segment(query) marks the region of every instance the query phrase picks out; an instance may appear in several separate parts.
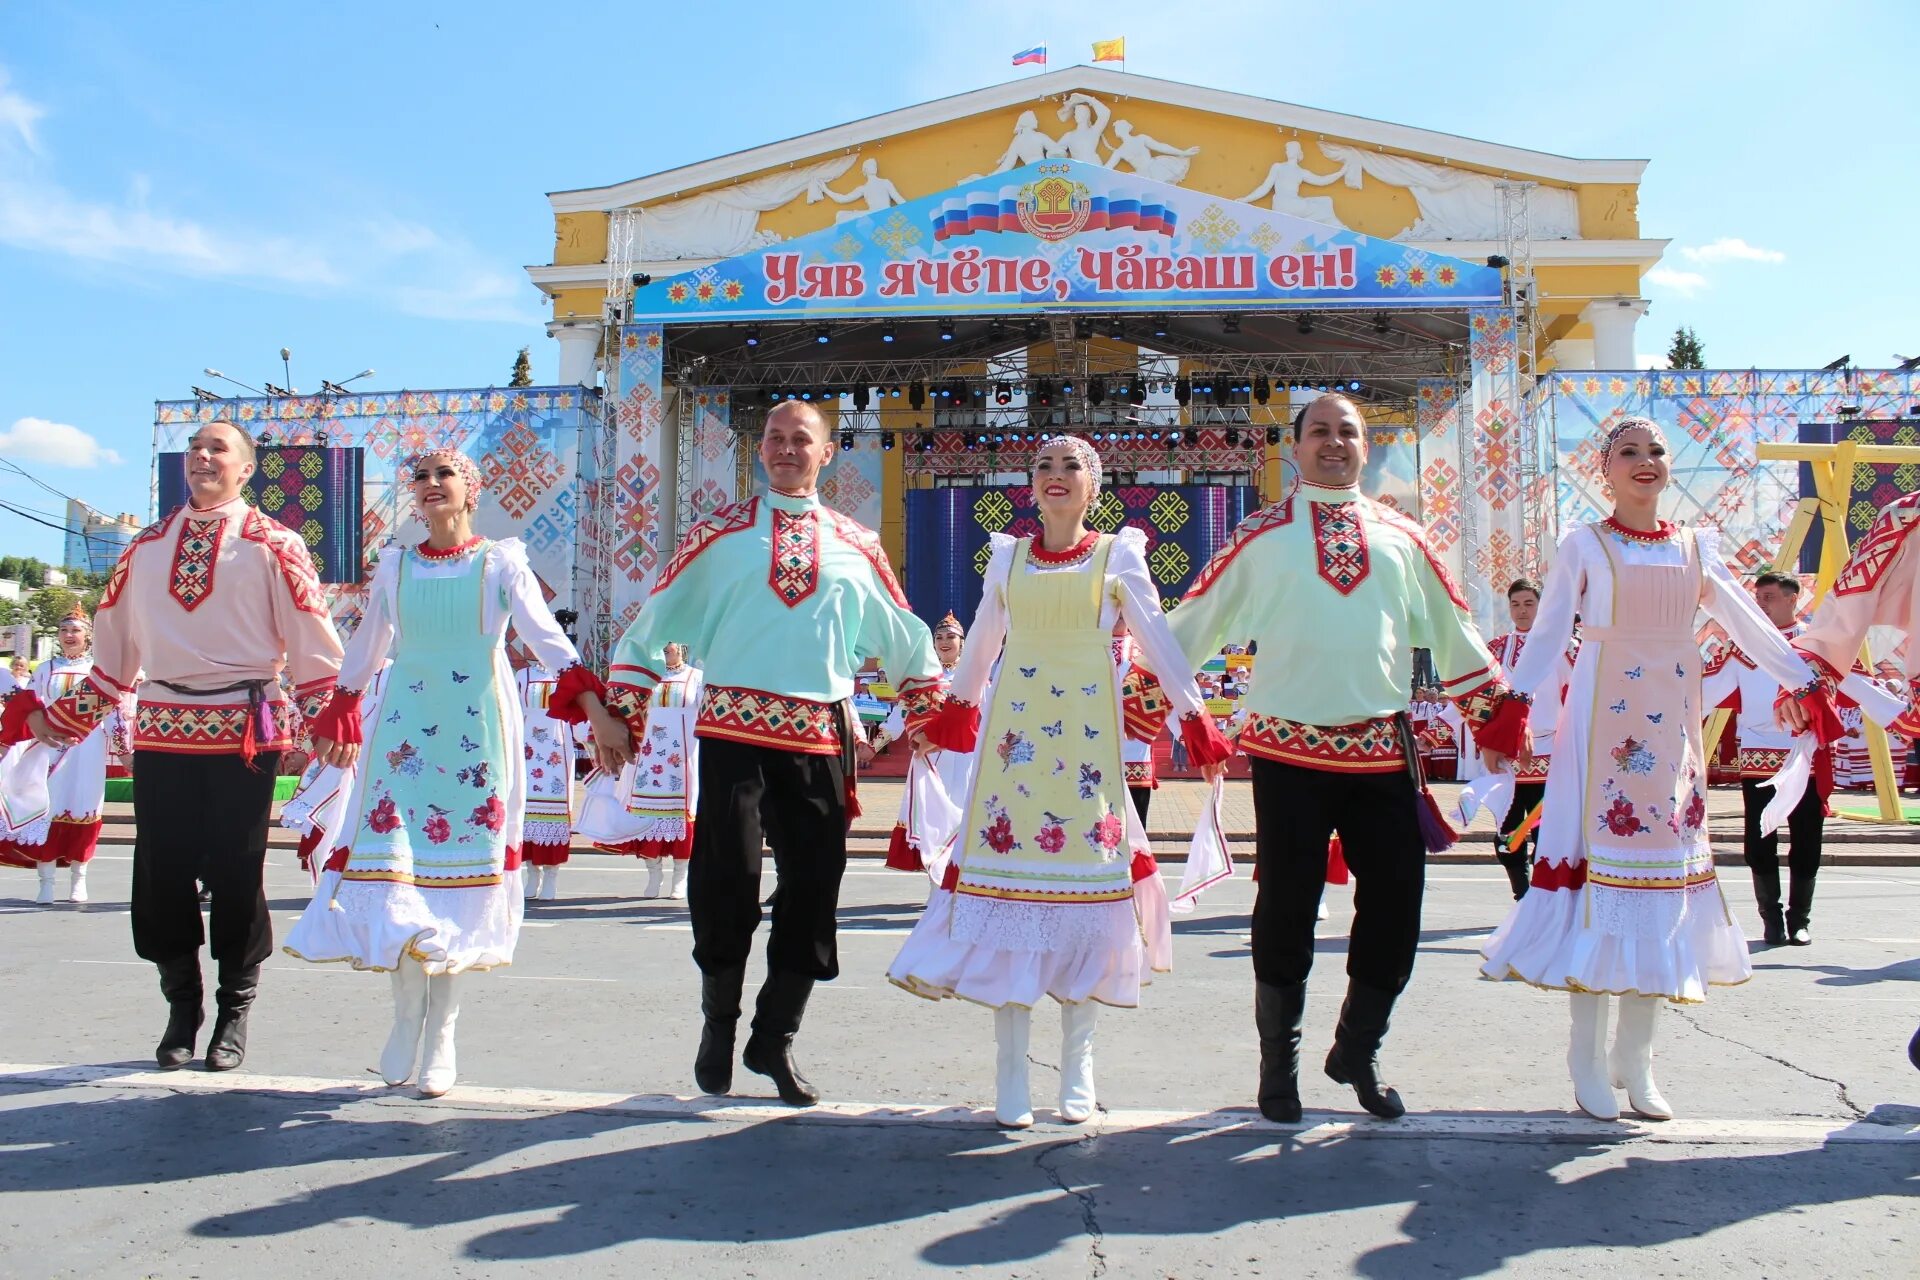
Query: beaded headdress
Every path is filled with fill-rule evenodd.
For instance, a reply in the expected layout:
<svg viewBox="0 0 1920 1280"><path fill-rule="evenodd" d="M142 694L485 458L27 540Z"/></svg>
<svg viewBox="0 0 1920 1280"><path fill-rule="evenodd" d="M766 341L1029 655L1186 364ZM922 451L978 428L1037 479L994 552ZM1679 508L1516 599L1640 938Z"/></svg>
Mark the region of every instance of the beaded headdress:
<svg viewBox="0 0 1920 1280"><path fill-rule="evenodd" d="M1651 419L1638 416L1630 416L1619 421L1605 435L1601 449L1601 464L1603 473L1610 465L1611 456L1620 438L1630 430L1646 430L1663 448L1667 446L1667 440L1663 429Z"/></svg>
<svg viewBox="0 0 1920 1280"><path fill-rule="evenodd" d="M466 510L471 511L477 509L482 483L478 467L466 454L450 446L425 449L405 459L402 465L403 483L411 486L414 474L421 465L431 459L444 459L453 465L465 481L467 491ZM415 512L424 523L428 518L415 499Z"/></svg>
<svg viewBox="0 0 1920 1280"><path fill-rule="evenodd" d="M1091 443L1082 437L1067 435L1058 435L1040 444L1040 451L1063 442L1070 447L1090 477L1089 503L1097 502L1102 484L1103 472L1101 459ZM1036 466L1038 456L1036 451Z"/></svg>

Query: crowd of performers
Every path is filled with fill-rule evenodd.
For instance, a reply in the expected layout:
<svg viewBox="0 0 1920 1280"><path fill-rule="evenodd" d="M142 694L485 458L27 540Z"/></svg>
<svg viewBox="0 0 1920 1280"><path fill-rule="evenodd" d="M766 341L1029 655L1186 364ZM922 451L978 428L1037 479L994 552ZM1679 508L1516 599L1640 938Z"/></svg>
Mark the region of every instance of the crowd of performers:
<svg viewBox="0 0 1920 1280"><path fill-rule="evenodd" d="M816 983L839 976L836 915L860 765L895 742L912 757L887 862L929 877L927 906L886 973L905 992L994 1010L996 1119L1012 1129L1034 1122L1026 1070L1033 1012L1049 997L1061 1007L1059 1119L1075 1124L1093 1115L1096 1011L1131 1008L1172 959L1171 918L1232 870L1218 829L1219 787L1235 749L1248 756L1257 830L1252 939L1260 1112L1277 1123L1299 1122L1301 1030L1325 883L1356 878L1345 995L1324 1072L1384 1119L1406 1111L1378 1056L1416 959L1427 856L1454 840L1422 766L1446 742L1502 815L1499 849L1516 901L1484 948L1483 975L1567 993L1574 1098L1593 1117L1672 1115L1651 1068L1658 1010L1751 978L1746 939L1719 887L1707 838L1704 721L1722 703L1738 706L1749 861L1766 941L1807 944L1821 821L1842 704L1910 735L1912 707L1853 671L1869 626L1920 630L1920 494L1884 510L1811 625L1798 622L1799 583L1773 573L1750 596L1724 564L1715 534L1658 519L1669 463L1659 427L1641 418L1614 424L1600 450L1614 511L1565 535L1544 585L1516 581L1507 594L1514 630L1486 643L1420 525L1359 492L1367 430L1355 402L1330 394L1303 409L1293 429L1298 483L1238 526L1171 613L1163 613L1139 533L1090 530L1102 460L1083 438L1056 436L1037 452L1031 481L1042 532L993 538L971 637L950 615L930 631L910 609L875 533L820 503L816 482L835 445L817 409L790 401L769 412L759 450L769 489L691 528L598 679L550 614L521 543L474 533L481 476L458 450L426 450L405 465L424 540L382 553L351 641L342 646L300 539L243 502L253 443L224 421L197 430L184 462L192 501L138 536L112 573L96 614L61 626L61 653L7 701L0 766L0 860L39 867L44 903L64 865L82 902L111 757L131 753L136 822L132 917L136 953L156 965L169 1016L155 1056L164 1069L192 1061L205 1013L199 947L208 941L219 973L207 1069L237 1067L272 932L261 882L274 775L304 723L312 760L282 821L299 831L315 893L282 945L292 957L389 974L395 1019L377 1071L435 1097L455 1083L455 1028L467 976L513 962L526 899L552 899L574 835L648 863L647 895L689 899L702 1026L692 1074L703 1093L730 1093L737 1061L798 1107L819 1099L793 1052ZM1170 892L1147 842L1155 738L1168 728L1215 791L1177 891ZM1266 654L1225 739L1195 673L1227 647ZM857 671L873 660L898 693L892 716L869 742L851 709ZM767 972L738 1045L753 936L768 915ZM1704 609L1729 640L1704 670L1694 624ZM577 812L572 783L578 742L598 766ZM1410 704L1415 648L1430 654L1435 685ZM1783 908L1776 828L1792 841ZM763 849L771 848L777 889L763 893ZM509 663L509 631L529 662Z"/></svg>

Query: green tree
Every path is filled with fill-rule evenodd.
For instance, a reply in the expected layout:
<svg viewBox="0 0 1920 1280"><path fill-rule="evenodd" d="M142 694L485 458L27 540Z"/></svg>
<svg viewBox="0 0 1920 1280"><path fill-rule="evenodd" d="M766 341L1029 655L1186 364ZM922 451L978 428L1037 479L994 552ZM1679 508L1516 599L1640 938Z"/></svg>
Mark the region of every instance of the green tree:
<svg viewBox="0 0 1920 1280"><path fill-rule="evenodd" d="M530 387L533 383L530 359L530 348L524 345L519 351L514 363L509 383L509 387Z"/></svg>
<svg viewBox="0 0 1920 1280"><path fill-rule="evenodd" d="M29 620L32 624L36 635L51 635L56 633L60 622L68 616L77 603L92 612L91 603L82 596L66 587L50 586L38 589L24 599Z"/></svg>
<svg viewBox="0 0 1920 1280"><path fill-rule="evenodd" d="M1669 367L1676 370L1699 370L1705 368L1703 347L1694 331L1684 325L1677 328L1668 353Z"/></svg>
<svg viewBox="0 0 1920 1280"><path fill-rule="evenodd" d="M4 556L0 558L0 578L19 582L25 587L37 589L45 585L47 565L40 560L28 557Z"/></svg>

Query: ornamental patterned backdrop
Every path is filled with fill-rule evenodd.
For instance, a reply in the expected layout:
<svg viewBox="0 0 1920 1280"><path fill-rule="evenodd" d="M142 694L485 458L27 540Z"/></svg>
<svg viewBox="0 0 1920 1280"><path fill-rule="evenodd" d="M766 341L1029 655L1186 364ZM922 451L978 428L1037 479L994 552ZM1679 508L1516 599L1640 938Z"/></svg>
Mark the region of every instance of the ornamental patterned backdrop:
<svg viewBox="0 0 1920 1280"><path fill-rule="evenodd" d="M1041 527L1030 486L920 489L907 492L907 544L905 588L916 613L931 626L949 611L970 627L979 602L993 532L1017 537L1037 535ZM1163 608L1172 608L1199 570L1225 540L1235 523L1259 507L1258 490L1250 486L1191 486L1138 485L1104 489L1088 524L1105 533L1132 526L1147 534L1147 564L1160 590Z"/></svg>
<svg viewBox="0 0 1920 1280"><path fill-rule="evenodd" d="M256 469L244 494L249 503L303 537L323 584L354 586L362 579L363 449L300 445L257 448ZM157 455L158 510L166 513L189 499L184 472L184 452L164 452Z"/></svg>
<svg viewBox="0 0 1920 1280"><path fill-rule="evenodd" d="M339 513L357 512L359 572L339 565L340 585L329 587L335 618L348 627L358 622L362 590L355 585L370 570L380 548L396 537L412 540L425 536L399 472L404 458L424 447L452 445L474 460L487 485L474 521L479 532L491 537L519 537L527 544L530 561L553 607L568 607L584 596L588 571L580 528L583 449L591 480L591 434L598 424L599 400L575 388L533 387L378 393L340 396L157 402L155 408L156 516L165 512L180 480L179 454L200 424L226 418L257 437L264 434L286 443L261 452L255 491L265 492L273 457L288 463L279 479L283 514L292 502L308 500L306 487L289 496L289 473L304 472L304 459L318 453L359 454L358 492L324 494ZM340 471L341 485L356 483Z"/></svg>
<svg viewBox="0 0 1920 1280"><path fill-rule="evenodd" d="M1846 518L1846 531L1849 548L1856 546L1869 530L1878 511L1905 494L1920 490L1920 463L1862 464L1853 467ZM1803 423L1798 430L1801 443L1832 444L1847 440L1862 444L1920 446L1920 415L1845 423ZM1802 548L1799 565L1802 574L1816 574L1825 533L1824 523L1815 521ZM1810 464L1797 464L1800 498L1817 498Z"/></svg>
<svg viewBox="0 0 1920 1280"><path fill-rule="evenodd" d="M663 326L629 324L619 330L618 393L614 404L615 438L612 478L604 489L613 502L614 532L608 554L611 560L611 611L615 636L634 620L662 565L660 506L664 484L671 488L674 462L666 453L662 395Z"/></svg>
<svg viewBox="0 0 1920 1280"><path fill-rule="evenodd" d="M1759 463L1754 449L1759 442L1797 442L1803 424L1841 422L1840 405L1858 405L1860 419L1900 418L1920 397L1920 373L1750 370L1730 371L1572 372L1545 376L1538 389L1536 416L1553 434L1557 464L1557 499L1561 531L1603 517L1610 508L1600 474L1599 443L1606 430L1622 417L1642 414L1663 425L1671 450L1673 478L1661 511L1669 520L1720 527L1725 557L1741 572L1754 573L1773 559L1801 489L1795 463Z"/></svg>

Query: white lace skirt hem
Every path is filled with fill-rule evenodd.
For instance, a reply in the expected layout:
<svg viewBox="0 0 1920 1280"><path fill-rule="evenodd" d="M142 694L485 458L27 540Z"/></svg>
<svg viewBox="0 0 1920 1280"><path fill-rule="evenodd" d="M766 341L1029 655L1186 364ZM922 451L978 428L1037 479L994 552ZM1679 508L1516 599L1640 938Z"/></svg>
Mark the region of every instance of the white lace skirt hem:
<svg viewBox="0 0 1920 1280"><path fill-rule="evenodd" d="M1495 980L1517 980L1548 989L1600 994L1660 996L1681 1004L1704 1003L1709 987L1738 985L1751 979L1752 971L1745 935L1730 918L1716 882L1686 895L1688 905L1673 934L1665 939L1603 932L1587 923L1586 889L1530 889L1482 949L1482 975Z"/></svg>
<svg viewBox="0 0 1920 1280"><path fill-rule="evenodd" d="M421 964L430 975L479 971L512 964L522 920L524 897L520 869L506 871L499 885L423 890L410 884L342 880L337 870L324 873L308 906L288 934L282 950L313 963L347 963L360 970L391 972L406 958Z"/></svg>
<svg viewBox="0 0 1920 1280"><path fill-rule="evenodd" d="M1010 1006L1033 1008L1048 996L1065 1005L1090 1001L1116 1007L1138 1007L1141 988L1150 984L1153 973L1171 970L1170 912L1163 882L1157 874L1135 883L1132 901L1053 910L1122 912L1131 926L1092 946L1068 950L1015 949L982 941L967 941L954 937L955 893L935 888L923 914L888 971L889 981L913 994L934 1000L957 998L994 1008Z"/></svg>

